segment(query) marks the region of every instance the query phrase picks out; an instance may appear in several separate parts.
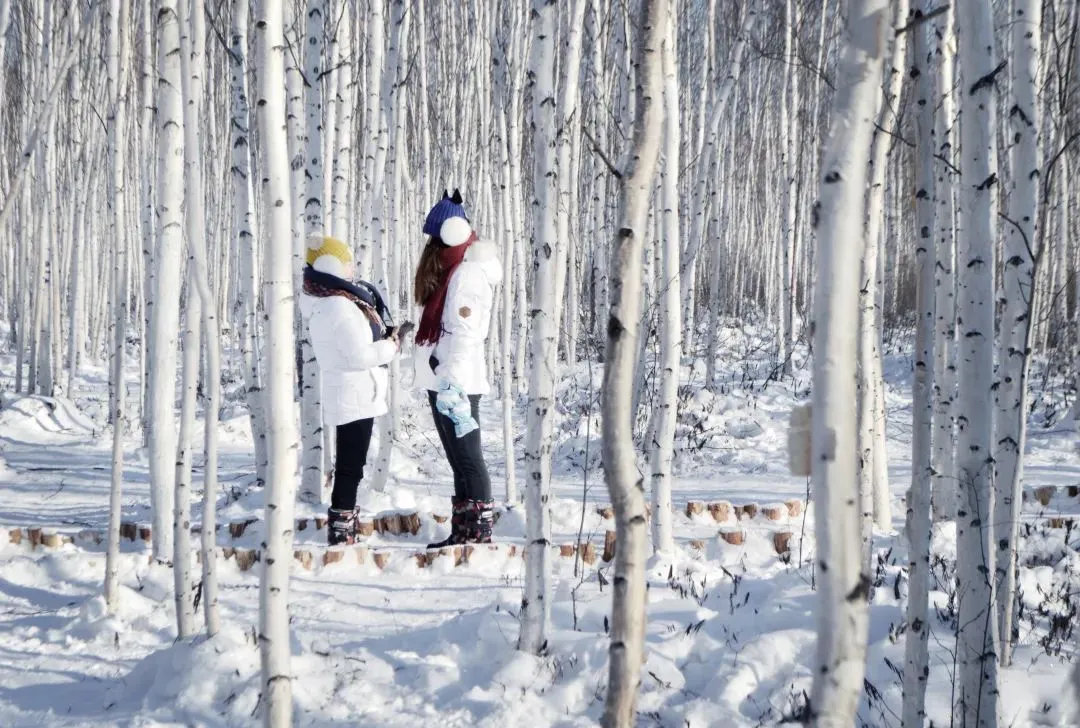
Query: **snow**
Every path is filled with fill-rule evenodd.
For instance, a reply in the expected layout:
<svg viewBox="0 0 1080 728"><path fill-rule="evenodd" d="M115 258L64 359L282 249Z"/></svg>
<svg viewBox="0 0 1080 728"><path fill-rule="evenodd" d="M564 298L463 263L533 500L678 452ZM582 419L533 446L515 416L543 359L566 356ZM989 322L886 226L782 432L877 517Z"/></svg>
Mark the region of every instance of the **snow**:
<svg viewBox="0 0 1080 728"><path fill-rule="evenodd" d="M447 532L433 517L447 514L451 480L422 400L404 402L405 419L386 493L362 492L359 505L367 514L419 513L419 533L371 536L364 564L353 558L322 564L323 530L297 530L297 548L314 554L311 570L294 562L290 589L296 724L302 726L596 726L602 709L607 673L610 564L556 557L552 637L547 654L535 657L515 651L523 583L524 514L519 507L503 511L494 531L498 549L478 548L458 567L450 555L420 567L413 555ZM105 528L110 444L103 371L87 368L72 400L15 396L0 377L0 726L250 726L259 707L258 566L243 572L234 557L220 561L222 633L176 643L170 569L149 563L146 543L122 541L119 612L107 616L101 596L105 548L79 532ZM792 404L805 401L808 375L800 353L792 382L770 381L770 368L756 332L730 327L717 369L720 386L714 394L702 389L700 366L685 370L679 415L674 495L677 553L650 560L647 647L639 706L639 725L751 728L798 717L809 691L816 638L812 505L799 515L768 521L763 509L806 497L807 481L787 474L786 421ZM1077 702L1069 688L1080 566L1080 501L1060 486L1043 506L1034 487L1080 485L1080 459L1072 430L1041 422L1043 407L1033 417L1025 471L1029 492L1022 531L1020 584L1025 598L1016 661L1001 679L1007 725L1073 726ZM910 481L910 359L891 353L886 360L894 531L877 534L866 684L859 719L867 726L898 726L906 590L902 495ZM558 395L552 517L555 546L591 541L599 552L611 523L596 510L609 502L599 465L598 366L582 366L562 379ZM262 495L253 486L251 443L245 414L228 391L221 421L220 522L256 520L239 539L219 532L222 547L259 548ZM932 671L926 705L935 725L949 724L955 594L950 594L955 561L955 528L938 523L933 536ZM127 444L123 519L149 524L147 472L137 437ZM504 473L500 404L491 399L481 415L496 494ZM687 501L759 505L756 519L717 523L709 513L685 515ZM51 528L75 542L30 549L26 528ZM772 538L775 531L791 530L789 555L778 557ZM299 504L298 519L321 515L318 507ZM746 540L735 546L724 535L739 528ZM12 372L11 360L0 354L0 372ZM389 555L383 569L374 564L375 551ZM11 543L13 529L22 529L23 542Z"/></svg>

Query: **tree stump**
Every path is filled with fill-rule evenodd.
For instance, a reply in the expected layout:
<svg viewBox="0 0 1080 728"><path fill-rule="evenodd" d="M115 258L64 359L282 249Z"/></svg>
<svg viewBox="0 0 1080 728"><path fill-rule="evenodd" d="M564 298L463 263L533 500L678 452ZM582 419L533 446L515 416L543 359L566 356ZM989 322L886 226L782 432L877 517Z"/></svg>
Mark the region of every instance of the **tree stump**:
<svg viewBox="0 0 1080 728"><path fill-rule="evenodd" d="M745 532L740 529L733 529L729 530L723 530L719 532L719 536L726 542L732 545L743 545L745 541Z"/></svg>
<svg viewBox="0 0 1080 728"><path fill-rule="evenodd" d="M120 525L120 538L125 539L134 542L138 536L138 528L135 523L127 522L122 522Z"/></svg>
<svg viewBox="0 0 1080 728"><path fill-rule="evenodd" d="M236 549L234 547L226 546L222 548L222 559L227 560L234 557Z"/></svg>
<svg viewBox="0 0 1080 728"><path fill-rule="evenodd" d="M697 551L705 551L705 541L697 539L692 539L689 544L691 549Z"/></svg>
<svg viewBox="0 0 1080 728"><path fill-rule="evenodd" d="M721 501L719 502L711 503L708 505L708 509L715 522L725 522L730 518L732 509L731 503L726 501Z"/></svg>
<svg viewBox="0 0 1080 728"><path fill-rule="evenodd" d="M610 562L615 558L616 548L616 531L612 530L605 531L604 549L601 557L604 562Z"/></svg>
<svg viewBox="0 0 1080 728"><path fill-rule="evenodd" d="M445 523L449 520L448 516L440 514L432 514L432 518L436 523L441 524Z"/></svg>
<svg viewBox="0 0 1080 728"><path fill-rule="evenodd" d="M1048 518L1048 524L1049 528L1054 529L1061 529L1065 528L1066 518L1059 516L1056 516Z"/></svg>
<svg viewBox="0 0 1080 728"><path fill-rule="evenodd" d="M382 534L400 535L402 531L399 515L395 513L382 516L376 519L375 526L376 530Z"/></svg>
<svg viewBox="0 0 1080 728"><path fill-rule="evenodd" d="M773 533L773 542L774 548L777 554L782 555L786 554L790 552L790 542L793 532L785 530L786 531L777 531Z"/></svg>
<svg viewBox="0 0 1080 728"><path fill-rule="evenodd" d="M140 526L138 530L138 534L141 541L145 543L150 543L152 539L152 530L151 526Z"/></svg>
<svg viewBox="0 0 1080 728"><path fill-rule="evenodd" d="M42 544L47 548L55 549L61 547L63 540L59 533L52 532L42 534Z"/></svg>
<svg viewBox="0 0 1080 728"><path fill-rule="evenodd" d="M562 544L559 548L560 553L560 557L565 558L574 558L576 551L576 547L572 544Z"/></svg>
<svg viewBox="0 0 1080 728"><path fill-rule="evenodd" d="M311 570L313 566L313 553L309 550L294 550L294 559L306 570Z"/></svg>
<svg viewBox="0 0 1080 728"><path fill-rule="evenodd" d="M32 549L36 548L42 544L42 528L27 528L27 533Z"/></svg>
<svg viewBox="0 0 1080 728"><path fill-rule="evenodd" d="M9 531L8 536L9 541L11 544L20 545L23 539L23 534L21 528L14 528Z"/></svg>
<svg viewBox="0 0 1080 728"><path fill-rule="evenodd" d="M758 511L758 505L755 503L743 505L740 509L743 517L750 519L756 518Z"/></svg>
<svg viewBox="0 0 1080 728"><path fill-rule="evenodd" d="M380 569L384 569L386 565L389 561L390 553L386 551L379 551L374 553L373 558L374 564Z"/></svg>
<svg viewBox="0 0 1080 728"><path fill-rule="evenodd" d="M768 506L762 509L766 518L773 521L779 521L784 519L788 514L788 510L786 506Z"/></svg>
<svg viewBox="0 0 1080 728"><path fill-rule="evenodd" d="M245 572L251 569L256 562L260 560L260 553L254 549L235 549L235 556L236 562L240 571Z"/></svg>
<svg viewBox="0 0 1080 728"><path fill-rule="evenodd" d="M1044 486L1035 490L1035 494L1037 501L1044 507L1048 507L1056 490L1056 486Z"/></svg>
<svg viewBox="0 0 1080 728"><path fill-rule="evenodd" d="M309 519L303 518L297 520L296 525L296 531L299 532L306 530L309 524Z"/></svg>
<svg viewBox="0 0 1080 728"><path fill-rule="evenodd" d="M1080 485L1069 485L1067 488L1068 496L1074 498L1080 495Z"/></svg>
<svg viewBox="0 0 1080 728"><path fill-rule="evenodd" d="M418 568L425 568L427 565L427 556L425 552L417 552L413 554L413 558Z"/></svg>
<svg viewBox="0 0 1080 728"><path fill-rule="evenodd" d="M596 548L594 544L590 542L580 542L577 547L578 552L581 556L583 563L590 565L594 564L597 557ZM513 552L510 556L514 556Z"/></svg>
<svg viewBox="0 0 1080 728"><path fill-rule="evenodd" d="M375 532L375 523L372 521L357 521L357 534L364 537L371 537Z"/></svg>
<svg viewBox="0 0 1080 728"><path fill-rule="evenodd" d="M367 558L368 548L365 546L359 545L361 546L355 546L353 550L355 555L355 560L358 565L362 565L366 562Z"/></svg>
<svg viewBox="0 0 1080 728"><path fill-rule="evenodd" d="M685 512L688 518L692 518L698 515L702 515L705 511L705 503L698 501L687 501Z"/></svg>
<svg viewBox="0 0 1080 728"><path fill-rule="evenodd" d="M607 506L598 507L597 512L601 517L601 518L606 520L614 518L614 510L612 506L606 505Z"/></svg>
<svg viewBox="0 0 1080 728"><path fill-rule="evenodd" d="M315 516L314 521L316 530L321 530L326 527L327 521L326 517Z"/></svg>
<svg viewBox="0 0 1080 728"><path fill-rule="evenodd" d="M798 499L793 499L785 502L788 512L789 517L797 517L801 515L803 511L803 502Z"/></svg>

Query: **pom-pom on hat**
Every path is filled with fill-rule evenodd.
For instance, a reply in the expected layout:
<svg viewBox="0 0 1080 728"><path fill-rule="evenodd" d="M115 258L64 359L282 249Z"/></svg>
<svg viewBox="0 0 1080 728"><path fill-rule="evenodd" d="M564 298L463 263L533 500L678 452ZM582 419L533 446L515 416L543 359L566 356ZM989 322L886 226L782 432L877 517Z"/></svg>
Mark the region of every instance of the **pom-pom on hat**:
<svg viewBox="0 0 1080 728"><path fill-rule="evenodd" d="M306 243L306 263L317 271L341 278L345 277L346 267L353 262L353 256L350 247L343 242L332 237L315 234L308 237Z"/></svg>
<svg viewBox="0 0 1080 728"><path fill-rule="evenodd" d="M441 231L443 224L450 219L461 219L467 226L468 217L462 204L463 200L458 189L454 189L452 197L444 190L443 198L428 212L423 228L423 234L442 238ZM462 243L452 244L443 238L443 242L449 245L454 245Z"/></svg>

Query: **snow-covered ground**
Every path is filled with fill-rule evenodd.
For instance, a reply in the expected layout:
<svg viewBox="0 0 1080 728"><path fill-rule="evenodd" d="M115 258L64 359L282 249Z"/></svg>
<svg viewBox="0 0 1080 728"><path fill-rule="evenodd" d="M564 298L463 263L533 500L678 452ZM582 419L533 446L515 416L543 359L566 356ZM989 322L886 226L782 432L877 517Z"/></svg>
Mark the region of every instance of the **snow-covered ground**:
<svg viewBox="0 0 1080 728"><path fill-rule="evenodd" d="M298 726L596 726L605 692L610 565L558 557L553 632L547 656L533 657L514 651L524 565L509 547L523 543L524 515L518 508L503 512L496 529L497 550L477 549L463 566L443 557L421 567L414 555L447 529L432 517L446 512L452 485L427 413L418 400L406 402L405 436L395 452L392 483L386 494L365 493L360 502L375 515L392 509L421 515L417 535L374 534L364 564L353 557L322 565L324 533L312 525L297 533L298 548L314 554L310 570L295 562L290 592ZM78 533L105 527L111 434L104 424L104 373L88 369L72 401L12 396L12 359L0 357L0 726L244 726L254 724L259 702L259 652L253 637L258 619L258 566L242 572L234 557L221 561L223 630L215 639L175 643L171 572L148 563L145 543L124 541L122 612L108 618L100 595L104 569L103 548ZM686 501L771 505L806 498L807 482L786 473L786 416L795 399L805 397L809 376L801 357L792 380L770 381L766 351L752 334L731 328L718 371L724 383L716 397L702 391L702 369L685 370L675 491L678 556L650 562L647 649L639 708L639 726L765 726L797 718L809 691L815 641L812 506L799 515L716 523L708 513L687 517ZM1001 679L1007 726L1073 726L1076 702L1068 688L1080 592L1080 500L1069 487L1080 485L1080 460L1072 427L1045 427L1035 413L1026 464L1028 524L1022 550L1024 612L1016 661ZM598 368L580 367L561 382L553 509L555 547L591 540L600 554L608 522L596 510L608 501L599 469ZM904 540L895 533L878 533L867 676L860 721L865 726L899 726L906 563ZM945 525L936 532L928 712L935 725L949 725L953 666L949 574L955 554L955 534ZM232 405L223 412L219 518L225 523L259 518L262 494L253 487L250 435L243 410ZM909 359L890 354L887 367L894 529L902 528L910 431ZM123 519L149 523L146 458L135 439L128 446ZM505 474L500 405L490 400L482 412L489 463L498 494ZM14 544L5 530L41 527L73 538L58 549ZM221 547L255 548L259 540L257 522L237 540L220 531ZM771 535L792 530L790 554L778 556ZM1046 507L1034 495L1035 487L1058 486ZM733 546L719 532L740 528L745 542ZM389 558L382 568L373 563L376 550ZM301 505L298 516L311 517L319 511Z"/></svg>

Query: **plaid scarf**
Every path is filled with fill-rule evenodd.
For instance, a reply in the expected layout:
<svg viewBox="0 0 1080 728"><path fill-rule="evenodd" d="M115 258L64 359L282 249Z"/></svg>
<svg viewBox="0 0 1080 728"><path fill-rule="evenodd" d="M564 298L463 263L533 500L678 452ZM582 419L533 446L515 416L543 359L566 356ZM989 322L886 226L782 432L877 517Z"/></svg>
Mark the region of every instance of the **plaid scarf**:
<svg viewBox="0 0 1080 728"><path fill-rule="evenodd" d="M355 304L367 319L372 331L373 341L381 341L387 334L386 312L378 293L368 285L367 290L335 276L317 271L309 266L304 268L303 281L303 293L316 298L339 296L346 298ZM372 301L365 300L365 294L373 299Z"/></svg>

